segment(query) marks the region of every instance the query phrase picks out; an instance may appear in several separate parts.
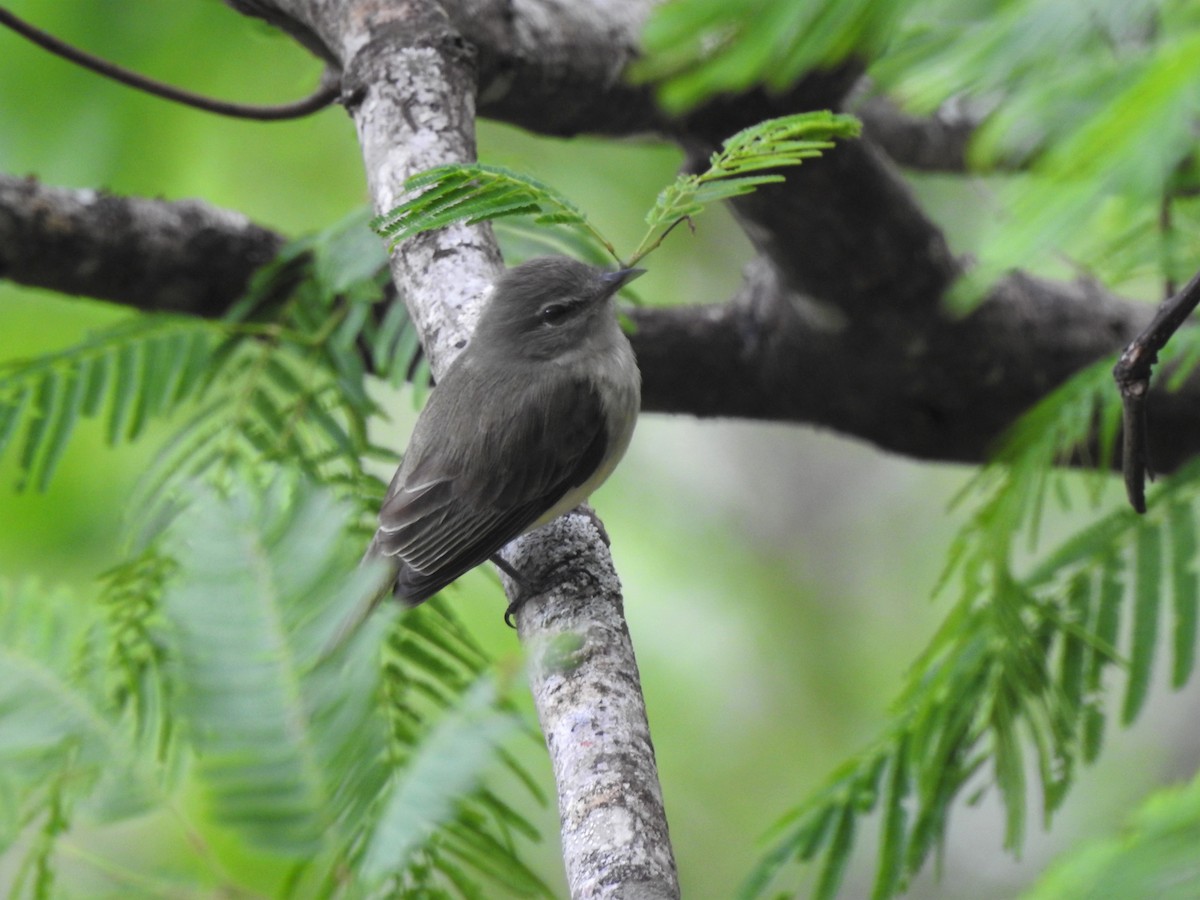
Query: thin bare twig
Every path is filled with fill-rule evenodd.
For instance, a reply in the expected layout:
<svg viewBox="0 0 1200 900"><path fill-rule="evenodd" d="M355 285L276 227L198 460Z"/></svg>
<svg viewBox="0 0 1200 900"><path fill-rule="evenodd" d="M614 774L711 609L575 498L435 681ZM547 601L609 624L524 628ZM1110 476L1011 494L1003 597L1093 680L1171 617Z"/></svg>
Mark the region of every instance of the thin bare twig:
<svg viewBox="0 0 1200 900"><path fill-rule="evenodd" d="M1148 474L1152 478L1147 436L1147 401L1153 367L1158 362L1158 354L1200 302L1200 271L1182 289L1163 303L1149 325L1126 346L1112 371L1123 401L1123 472L1128 498L1136 511L1143 514L1146 510L1145 483Z"/></svg>
<svg viewBox="0 0 1200 900"><path fill-rule="evenodd" d="M0 24L50 53L103 76L153 96L203 111L228 117L259 121L276 121L300 118L310 115L332 104L339 96L340 88L333 80L325 79L311 95L290 103L277 105L240 104L202 95L158 81L82 50L32 25L5 8L0 6Z"/></svg>

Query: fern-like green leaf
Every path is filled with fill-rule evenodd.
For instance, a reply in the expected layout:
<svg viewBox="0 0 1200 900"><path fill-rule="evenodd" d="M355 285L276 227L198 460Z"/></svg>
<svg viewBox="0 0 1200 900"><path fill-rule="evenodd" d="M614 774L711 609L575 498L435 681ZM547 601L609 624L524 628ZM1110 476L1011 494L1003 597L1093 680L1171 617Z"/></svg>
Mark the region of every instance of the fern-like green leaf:
<svg viewBox="0 0 1200 900"><path fill-rule="evenodd" d="M465 820L461 817L442 826L443 838L440 844L441 857L453 856L457 862L484 876L488 881L504 887L518 896L549 898L554 896L548 887L512 851L512 847L498 840L480 821L468 816Z"/></svg>
<svg viewBox="0 0 1200 900"><path fill-rule="evenodd" d="M452 817L456 800L475 786L482 768L494 760L494 745L513 729L510 718L495 711L495 687L487 682L482 682L462 698L462 705L445 717L422 743L416 755L410 759L400 779L390 790L363 860L363 872L368 881L377 880L403 862L424 842L438 825Z"/></svg>
<svg viewBox="0 0 1200 900"><path fill-rule="evenodd" d="M1100 204L1111 194L1135 194L1152 210L1167 193L1172 171L1190 154L1192 138L1176 117L1177 110L1192 101L1199 65L1200 35L1185 28L1175 39L1162 40L1156 53L1140 67L1131 67L1114 84L1122 89L1032 164L1033 175L1013 185L1009 214L1003 221L1013 223L986 245L987 253L980 259L978 281L985 283L1014 265L1028 265L1029 260L1063 245L1073 232L1101 220ZM1146 141L1153 137L1153 156L1146 152ZM987 137L993 143L1004 138L991 132Z"/></svg>
<svg viewBox="0 0 1200 900"><path fill-rule="evenodd" d="M1116 648L1121 619L1121 603L1126 590L1125 563L1119 552L1110 548L1100 557L1099 566L1100 574L1099 605L1096 613L1094 631L1097 642L1102 646ZM1086 685L1088 693L1094 693L1100 690L1103 670L1113 660L1107 655L1096 653L1091 656L1087 672Z"/></svg>
<svg viewBox="0 0 1200 900"><path fill-rule="evenodd" d="M110 374L110 358L104 354L80 360L80 365L86 385L82 408L83 416L92 417L98 414L105 396L105 390Z"/></svg>
<svg viewBox="0 0 1200 900"><path fill-rule="evenodd" d="M853 805L848 803L842 806L832 836L828 851L813 896L819 900L829 900L835 896L841 884L856 833L857 815Z"/></svg>
<svg viewBox="0 0 1200 900"><path fill-rule="evenodd" d="M211 354L203 385L204 401L182 425L139 486L135 503L151 521L163 522L175 499L187 493L180 487L201 476L219 480L225 472L242 464L259 461L284 462L323 484L337 486L364 506L379 494L378 479L365 470L364 462L378 454L368 441L367 421L377 410L366 388L366 373L357 350L358 338L367 329L366 303L356 301L330 314L312 280L295 287L292 296L275 299L271 312L292 327L272 327L264 337L254 325L246 332L233 323L227 339ZM341 328L348 322L357 331L349 334Z"/></svg>
<svg viewBox="0 0 1200 900"><path fill-rule="evenodd" d="M1197 606L1200 587L1195 570L1197 547L1195 519L1190 504L1174 503L1168 507L1167 521L1170 539L1170 562L1174 618L1172 635L1174 648L1171 684L1178 689L1187 682L1194 668L1197 636Z"/></svg>
<svg viewBox="0 0 1200 900"><path fill-rule="evenodd" d="M0 381L0 386L5 391L0 397L0 455L6 449L17 432L19 426L23 420L23 416L29 401L30 392L27 386L17 383Z"/></svg>
<svg viewBox="0 0 1200 900"><path fill-rule="evenodd" d="M1004 846L1011 850L1019 847L1024 834L1026 793L1025 771L1021 747L1016 728L1016 717L1019 701L1011 696L1002 688L995 698L991 723L994 739L993 752L997 785L1003 797L1006 814L1006 822Z"/></svg>
<svg viewBox="0 0 1200 900"><path fill-rule="evenodd" d="M73 371L67 378L67 383L59 400L55 417L45 434L47 438L45 447L38 462L35 484L37 490L42 491L46 489L69 440L79 416L86 386L83 377Z"/></svg>
<svg viewBox="0 0 1200 900"><path fill-rule="evenodd" d="M90 644L96 617L79 599L27 584L18 587L0 582L0 793L6 808L0 819L0 850L4 854L12 896L37 896L59 869L58 838L76 823L76 808L86 799L89 824L141 814L155 793L154 779L139 766L142 760L102 689L103 675ZM32 882L30 894L20 885Z"/></svg>
<svg viewBox="0 0 1200 900"><path fill-rule="evenodd" d="M910 776L907 737L898 742L895 753L891 761L886 793L884 797L879 856L876 878L872 893L873 900L883 900L894 895L902 886L904 874L903 863L905 851L908 814L906 803L910 793Z"/></svg>
<svg viewBox="0 0 1200 900"><path fill-rule="evenodd" d="M407 313L403 303L396 302L389 304L378 327L367 331L373 367L378 375L397 387L406 372L417 342L416 330L411 328ZM368 328L364 322L364 330Z"/></svg>
<svg viewBox="0 0 1200 900"><path fill-rule="evenodd" d="M18 463L22 471L32 474L44 439L48 433L51 424L56 418L57 405L61 402L61 385L62 377L56 372L50 372L42 379L35 396L35 414L27 429L25 440Z"/></svg>
<svg viewBox="0 0 1200 900"><path fill-rule="evenodd" d="M389 240L391 248L415 234L460 222L469 224L505 218L524 218L539 226L564 225L578 256L595 261L611 258L620 260L611 243L593 227L582 210L547 185L501 167L479 164L436 167L410 178L404 186L417 195L372 221L372 227ZM724 142L722 150L712 156L709 169L698 175L683 175L661 192L646 218L648 231L626 264L632 266L653 250L679 222L699 214L708 204L744 194L783 177L778 174L746 174L797 165L833 146L832 138L857 136L860 126L855 118L823 111L771 119L741 131Z"/></svg>
<svg viewBox="0 0 1200 900"><path fill-rule="evenodd" d="M541 224L570 225L616 258L611 244L591 225L583 211L561 194L543 183L498 166L475 164L436 167L411 178L405 183L406 190L420 192L413 198L373 220L370 225L388 240L391 247L416 234L459 222L474 223L507 216L534 215Z"/></svg>
<svg viewBox="0 0 1200 900"><path fill-rule="evenodd" d="M115 709L123 713L132 710L135 729L140 737L148 736L158 758L164 758L174 724L168 709L164 650L156 629L160 627L159 612L166 585L176 570L175 561L164 556L159 547L149 547L101 575L104 586L100 599L108 634L109 676L107 688Z"/></svg>
<svg viewBox="0 0 1200 900"><path fill-rule="evenodd" d="M177 520L171 541L182 575L168 590L163 603L180 673L180 711L196 753L196 771L217 820L242 832L256 844L299 859L349 838L382 782L383 727L373 711L378 675L367 648L379 639L380 617L338 659L322 662L320 655L337 621L376 588L374 571L351 572L338 548L348 509L325 495L302 489L294 501L287 498L296 488L280 483L260 501L241 487L227 499L206 491Z"/></svg>
<svg viewBox="0 0 1200 900"><path fill-rule="evenodd" d="M734 177L704 184L698 187L693 194L694 203L702 207L709 205L715 202L750 193L763 184L778 183L785 180L782 175L764 175L762 176L746 176ZM765 163L764 167L775 167L776 163Z"/></svg>
<svg viewBox="0 0 1200 900"><path fill-rule="evenodd" d="M1075 566L1098 558L1110 548L1119 545L1122 540L1136 529L1140 520L1136 513L1127 508L1119 508L1083 528L1051 552L1044 554L1040 563L1031 570L1024 580L1032 588L1044 587L1063 572Z"/></svg>
<svg viewBox="0 0 1200 900"><path fill-rule="evenodd" d="M1063 630L1059 680L1064 701L1070 706L1072 715L1077 713L1082 704L1084 695L1085 673L1092 648L1082 636L1090 633L1090 612L1093 607L1093 580L1090 572L1079 572L1072 580L1067 592L1066 613L1071 627Z"/></svg>
<svg viewBox="0 0 1200 900"><path fill-rule="evenodd" d="M76 677L77 656L87 638L90 617L72 613L73 604L61 598L44 597L49 592L29 584L21 587L0 583L0 762L8 777L22 771L34 780L54 770L68 758L80 773L92 766L92 778L99 774L96 768L122 756L125 743L119 731L112 726L104 708L104 698L90 679Z"/></svg>
<svg viewBox="0 0 1200 900"><path fill-rule="evenodd" d="M141 348L135 344L125 343L118 348L113 372L112 393L106 432L108 444L113 445L126 438L130 419L138 391L142 357Z"/></svg>
<svg viewBox="0 0 1200 900"><path fill-rule="evenodd" d="M821 0L801 4L788 0L753 0L735 5L713 0L681 0L655 8L642 37L647 52L634 68L635 78L658 83L660 102L674 112L686 111L717 93L742 92L760 83L776 91L788 88L795 79L812 70L831 67L852 54L869 57L879 51L909 3L903 2L882 4L868 0Z"/></svg>
<svg viewBox="0 0 1200 900"><path fill-rule="evenodd" d="M81 419L102 415L107 403L106 435L110 443L137 437L151 418L168 415L175 405L200 390L212 340L218 326L205 322L164 315L144 317L106 329L66 349L27 360L19 360L0 365L0 455L17 440L21 444L17 464L23 476L19 486L46 489Z"/></svg>
<svg viewBox="0 0 1200 900"><path fill-rule="evenodd" d="M1161 603L1162 537L1159 527L1151 521L1138 530L1136 543L1133 624L1130 652L1130 664L1129 677L1122 709L1122 720L1125 725L1131 723L1140 712L1147 696L1157 642Z"/></svg>

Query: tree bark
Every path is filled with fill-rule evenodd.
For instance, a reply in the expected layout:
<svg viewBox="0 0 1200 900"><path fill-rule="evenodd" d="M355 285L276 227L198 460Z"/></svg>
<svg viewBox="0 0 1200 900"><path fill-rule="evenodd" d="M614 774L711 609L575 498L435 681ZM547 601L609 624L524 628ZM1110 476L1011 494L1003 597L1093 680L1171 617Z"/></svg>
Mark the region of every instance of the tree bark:
<svg viewBox="0 0 1200 900"><path fill-rule="evenodd" d="M540 592L525 603L518 618L518 632L529 656L529 681L552 762L557 789L563 855L572 898L636 898L640 900L668 900L680 894L639 675L624 614L621 587L590 509L587 515L569 514L545 526L540 543L522 542L507 558L523 573L529 573Z"/></svg>
<svg viewBox="0 0 1200 900"><path fill-rule="evenodd" d="M272 259L287 240L284 236L251 223L245 216L197 201L172 202L115 196L94 190L70 190L45 186L33 179L0 174L0 278L64 294L84 296L147 309L220 317L244 291L254 271Z"/></svg>

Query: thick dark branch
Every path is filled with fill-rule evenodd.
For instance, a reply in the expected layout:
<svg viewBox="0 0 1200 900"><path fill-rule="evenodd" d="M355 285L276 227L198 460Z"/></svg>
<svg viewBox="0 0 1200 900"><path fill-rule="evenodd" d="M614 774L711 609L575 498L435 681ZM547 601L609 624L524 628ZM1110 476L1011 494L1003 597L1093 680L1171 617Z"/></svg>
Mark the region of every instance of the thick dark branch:
<svg viewBox="0 0 1200 900"><path fill-rule="evenodd" d="M863 121L863 136L884 151L898 165L919 171L966 172L967 145L977 123L966 115L960 115L951 110L940 111L931 117L920 117L907 114L886 97L870 97L851 107L851 111Z"/></svg>
<svg viewBox="0 0 1200 900"><path fill-rule="evenodd" d="M439 4L456 33L477 54L477 112L484 117L505 121L544 134L566 136L584 133L623 135L663 131L666 120L649 87L630 84L622 74L637 53L638 37L652 5L644 0L594 0L577 3L558 0L523 0L517 3L480 0L444 0ZM269 0L225 0L238 11L261 18L287 32L332 65L340 64L341 50L320 37L311 22L328 18L328 12L313 11L305 18L280 13L283 4Z"/></svg>
<svg viewBox="0 0 1200 900"><path fill-rule="evenodd" d="M622 74L637 55L640 33L651 8L644 0L601 0L585 3L564 3L559 0L529 0L519 3L482 3L477 0L452 0L443 4L459 32L478 51L479 75L478 111L481 116L508 122L542 134L568 136L582 133L624 135L665 131L666 120L648 85L634 85Z"/></svg>
<svg viewBox="0 0 1200 900"><path fill-rule="evenodd" d="M777 267L793 289L836 307L853 321L923 318L938 313L943 293L961 272L940 229L925 216L906 184L888 167L882 155L866 142L846 142L821 158L805 164L782 181L739 199L734 206L752 241Z"/></svg>
<svg viewBox="0 0 1200 900"><path fill-rule="evenodd" d="M0 175L0 277L28 286L43 288L65 294L86 296L149 309L191 313L207 317L220 316L244 290L253 272L276 255L285 238L248 220L245 216L197 201L172 202L113 196L94 190L71 190L48 187L33 179Z"/></svg>
<svg viewBox="0 0 1200 900"><path fill-rule="evenodd" d="M812 424L869 441L881 448L921 459L977 463L986 460L996 441L1018 416L1077 371L1117 351L1151 319L1150 307L1125 301L1090 283L1061 283L1015 274L997 284L973 314L961 319L941 314L913 318L893 317L855 321L786 289L775 268L761 259L748 267L742 289L731 304L641 311L634 314L638 329L634 341L644 378L644 410ZM1150 431L1157 463L1166 471L1200 451L1200 379L1193 379L1177 392L1153 391Z"/></svg>

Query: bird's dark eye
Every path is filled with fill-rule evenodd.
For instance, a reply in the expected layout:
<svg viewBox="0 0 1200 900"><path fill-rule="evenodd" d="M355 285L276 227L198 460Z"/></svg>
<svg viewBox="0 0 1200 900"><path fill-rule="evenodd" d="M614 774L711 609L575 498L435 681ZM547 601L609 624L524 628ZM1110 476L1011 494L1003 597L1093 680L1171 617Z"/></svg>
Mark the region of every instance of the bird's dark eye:
<svg viewBox="0 0 1200 900"><path fill-rule="evenodd" d="M542 322L549 325L557 325L562 323L568 315L570 308L569 304L559 303L551 303L542 307L539 313L539 317Z"/></svg>

